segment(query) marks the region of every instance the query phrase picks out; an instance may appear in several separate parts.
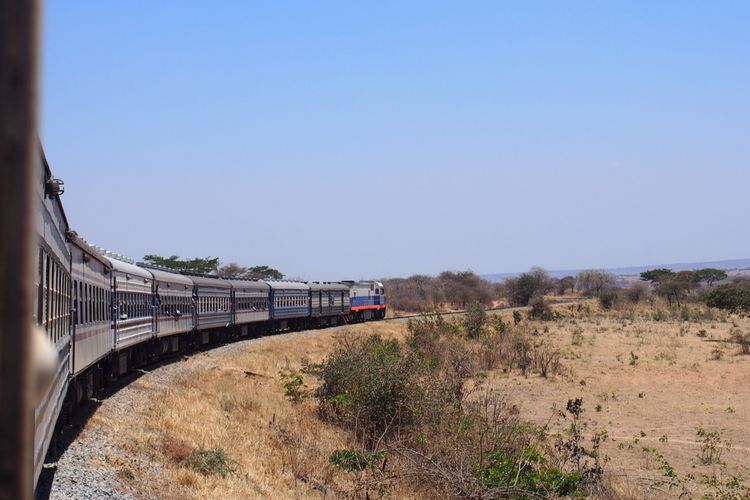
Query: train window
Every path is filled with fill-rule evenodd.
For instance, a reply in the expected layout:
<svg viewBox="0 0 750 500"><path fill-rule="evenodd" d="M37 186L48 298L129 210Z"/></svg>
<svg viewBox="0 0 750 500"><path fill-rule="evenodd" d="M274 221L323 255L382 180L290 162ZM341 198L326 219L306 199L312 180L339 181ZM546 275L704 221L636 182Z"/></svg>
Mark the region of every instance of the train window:
<svg viewBox="0 0 750 500"><path fill-rule="evenodd" d="M49 324L49 294L50 272L49 263L50 265L50 259L47 254L43 266L43 286L42 284L43 292L43 312L41 316L41 322L46 331L48 332Z"/></svg>
<svg viewBox="0 0 750 500"><path fill-rule="evenodd" d="M75 307L76 312L75 323L77 324L81 324L81 292L82 282L75 280L74 283Z"/></svg>

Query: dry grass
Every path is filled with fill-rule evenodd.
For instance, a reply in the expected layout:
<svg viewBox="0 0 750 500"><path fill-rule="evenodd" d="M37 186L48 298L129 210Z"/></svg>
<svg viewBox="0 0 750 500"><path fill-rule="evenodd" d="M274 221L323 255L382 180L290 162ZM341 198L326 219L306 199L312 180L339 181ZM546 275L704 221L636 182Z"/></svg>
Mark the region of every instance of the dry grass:
<svg viewBox="0 0 750 500"><path fill-rule="evenodd" d="M737 346L723 342L729 338L732 322L717 321L690 323L675 320L655 322L646 308L631 313L588 314L583 308L559 306L565 317L557 321L532 323L544 341L561 352L562 375L548 377L492 372L486 380L505 392L519 408L521 417L545 425L556 408L563 408L568 399L582 396L591 428L606 429L610 438L602 449L612 459L608 466L609 498L658 498L681 493L654 482L664 477L653 451L643 451L644 446L660 452L681 477L688 473L750 478L750 434L746 431L750 412L750 356L739 356ZM144 378L133 385L140 395L128 412L110 411L105 404L88 424L110 428L126 455L138 456L159 467L128 466L134 476L119 478L143 491L144 496L171 498L317 498L324 494L343 496L355 489L356 476L334 469L327 461L333 450L352 447L348 433L318 420L312 399L296 404L286 399L279 371L298 371L302 360L320 361L335 348L342 336L362 338L375 333L387 338L402 338L406 333L405 323L381 322L267 338L233 351L200 353L187 360L185 374L166 387ZM233 473L227 475L203 474L188 466L187 457L198 449L221 449L232 461ZM697 457L700 451L696 429L719 430L723 439L731 441L733 448L722 456L726 464L702 465ZM392 497L420 496L406 484L390 491ZM739 329L750 330L749 319L730 318ZM686 486L691 493L702 491L696 480ZM719 360L715 353L717 347L723 353ZM696 334L705 329L705 338Z"/></svg>
<svg viewBox="0 0 750 500"><path fill-rule="evenodd" d="M638 485L639 496L657 498L682 492L677 487L670 490L652 489L655 480L666 479L652 451L643 451L645 447L662 454L679 475L715 475L726 480L735 475L750 480L750 435L747 428L750 415L750 386L746 383L750 369L750 356L741 356L739 346L727 342L733 327L731 322L711 321L704 322L658 321L642 317L627 319L617 313L551 321L546 338L564 352L562 363L567 375L550 380L513 374L492 374L492 382L506 390L519 407L521 416L541 424L569 398L582 397L592 426L607 430L610 438L602 448L611 459L607 469L630 485ZM702 441L695 435L698 427L720 431L723 440L732 442L731 450L723 458L726 465L703 466L698 458ZM687 488L692 495L704 491L697 481L688 481ZM730 318L745 331L750 330L750 319ZM719 360L714 353L718 348L723 354ZM697 336L704 329L706 337Z"/></svg>
<svg viewBox="0 0 750 500"><path fill-rule="evenodd" d="M352 478L335 471L327 462L332 451L350 446L346 432L320 422L315 415L315 404L312 399L296 405L286 399L279 372L298 370L303 358L318 362L337 345L339 336L362 337L375 333L388 337L403 335L403 326L392 323L377 323L268 338L225 356L209 352L195 355L187 361L187 372L168 387L149 387L147 382L135 381L135 389L146 389L146 393L131 411L125 413L100 410L88 425L104 425L114 433L126 454L143 456L161 465L160 469L130 467L135 475L131 482L147 496L170 498L245 498L258 497L285 498L320 497L321 492L333 493L350 490ZM185 460L197 448L222 450L234 463L235 472L224 477L220 475L205 475L191 468Z"/></svg>

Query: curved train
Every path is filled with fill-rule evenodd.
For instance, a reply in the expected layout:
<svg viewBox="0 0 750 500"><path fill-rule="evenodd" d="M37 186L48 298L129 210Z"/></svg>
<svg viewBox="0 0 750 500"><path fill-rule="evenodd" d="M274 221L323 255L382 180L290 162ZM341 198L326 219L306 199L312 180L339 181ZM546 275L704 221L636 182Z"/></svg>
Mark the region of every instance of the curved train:
<svg viewBox="0 0 750 500"><path fill-rule="evenodd" d="M166 355L192 350L199 346L243 337L287 330L329 326L385 318L387 304L383 283L373 281L313 282L243 280L181 274L168 269L142 265L92 247L70 229L60 198L64 184L53 177L44 154L40 149L36 203L38 262L36 280L35 321L44 331L56 352L56 371L34 411L34 481L38 479L59 416L64 407L71 408L91 396L101 387L131 370Z"/></svg>

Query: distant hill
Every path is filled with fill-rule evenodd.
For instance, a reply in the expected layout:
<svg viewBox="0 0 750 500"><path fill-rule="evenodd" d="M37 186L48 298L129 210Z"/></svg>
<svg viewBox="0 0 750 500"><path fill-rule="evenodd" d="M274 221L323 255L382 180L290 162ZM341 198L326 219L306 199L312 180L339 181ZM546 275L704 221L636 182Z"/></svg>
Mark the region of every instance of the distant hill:
<svg viewBox="0 0 750 500"><path fill-rule="evenodd" d="M631 276L637 276L642 272L650 269L659 268L667 268L675 271L692 270L711 267L729 271L734 270L743 270L750 269L750 259L736 259L734 260L728 260L701 262L662 264L658 264L642 266L625 267L605 269L607 271L618 276L624 277ZM510 277L518 276L522 272L516 272L512 273L499 273L482 275L481 277L487 280L495 282L500 282ZM554 277L559 278L566 276L574 276L583 269L575 270L551 270L547 271Z"/></svg>

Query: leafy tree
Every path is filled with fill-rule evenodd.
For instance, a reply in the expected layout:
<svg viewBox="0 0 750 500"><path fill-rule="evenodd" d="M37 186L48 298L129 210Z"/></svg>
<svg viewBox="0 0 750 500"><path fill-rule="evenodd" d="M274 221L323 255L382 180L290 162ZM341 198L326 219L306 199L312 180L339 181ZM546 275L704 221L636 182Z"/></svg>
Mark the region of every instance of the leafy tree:
<svg viewBox="0 0 750 500"><path fill-rule="evenodd" d="M264 265L262 266L256 266L248 268L246 273L246 277L253 279L261 279L276 280L280 280L284 278L284 274L278 270Z"/></svg>
<svg viewBox="0 0 750 500"><path fill-rule="evenodd" d="M691 271L689 275L681 273L675 274L669 277L662 277L658 284L657 292L661 295L667 298L670 305L675 301L679 307L681 304L681 299L689 292L693 285L692 276Z"/></svg>
<svg viewBox="0 0 750 500"><path fill-rule="evenodd" d="M705 282L707 286L711 287L715 281L722 281L728 277L727 273L723 270L714 268L705 268L694 271L694 275L697 282Z"/></svg>
<svg viewBox="0 0 750 500"><path fill-rule="evenodd" d="M569 290L573 290L575 287L576 281L575 277L571 276L565 276L557 281L557 291L558 295L563 295Z"/></svg>
<svg viewBox="0 0 750 500"><path fill-rule="evenodd" d="M486 315L484 305L477 301L469 303L466 314L466 324L468 336L471 338L478 338L482 333L486 320Z"/></svg>
<svg viewBox="0 0 750 500"><path fill-rule="evenodd" d="M750 312L750 287L742 283L723 284L715 288L706 296L705 301L708 306L732 311L745 312Z"/></svg>
<svg viewBox="0 0 750 500"><path fill-rule="evenodd" d="M648 281L652 283L658 283L665 279L674 275L675 273L669 269L663 268L659 268L650 270L640 273L641 280Z"/></svg>
<svg viewBox="0 0 750 500"><path fill-rule="evenodd" d="M240 265L236 263L230 263L219 267L216 274L221 277L229 277L244 278L247 274L248 268Z"/></svg>
<svg viewBox="0 0 750 500"><path fill-rule="evenodd" d="M611 273L601 270L592 269L578 272L576 283L577 288L582 291L584 295L598 297L604 292L615 287L616 281L616 277Z"/></svg>
<svg viewBox="0 0 750 500"><path fill-rule="evenodd" d="M199 274L210 274L216 272L219 264L219 258L205 257L207 258L180 259L179 256L174 255L166 257L150 254L144 256L143 260L147 263L154 265L163 266L176 271L181 271Z"/></svg>
<svg viewBox="0 0 750 500"><path fill-rule="evenodd" d="M554 286L554 282L546 270L540 267L534 267L529 272L523 273L517 277L507 279L505 285L508 297L512 305L520 306L524 306L528 305L531 298L538 293L543 295L550 292Z"/></svg>
<svg viewBox="0 0 750 500"><path fill-rule="evenodd" d="M474 301L489 305L492 301L493 295L490 284L471 271L461 271L457 272L445 271L438 276L437 285L441 288L444 300L460 307L464 307L469 303Z"/></svg>

